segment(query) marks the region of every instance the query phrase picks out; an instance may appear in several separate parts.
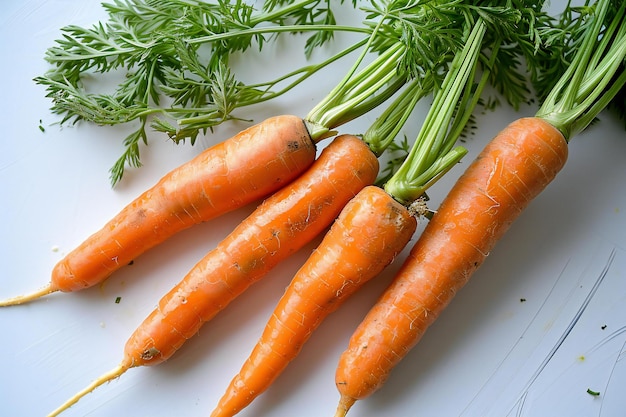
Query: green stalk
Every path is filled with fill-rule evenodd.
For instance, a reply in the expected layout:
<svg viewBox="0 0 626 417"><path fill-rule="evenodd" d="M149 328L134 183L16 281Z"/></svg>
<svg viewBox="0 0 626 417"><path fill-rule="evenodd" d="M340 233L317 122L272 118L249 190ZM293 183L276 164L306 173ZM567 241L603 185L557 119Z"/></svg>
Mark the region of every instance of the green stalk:
<svg viewBox="0 0 626 417"><path fill-rule="evenodd" d="M192 38L185 41L190 44L198 44L209 43L217 41L240 37L268 34L304 32L329 31L332 32L346 32L371 34L371 29L364 27L360 27L341 25L311 24L306 25L296 25L270 26L246 29L235 32L228 32L218 33L206 36Z"/></svg>
<svg viewBox="0 0 626 417"><path fill-rule="evenodd" d="M314 141L319 141L334 134L334 128L358 117L376 107L393 95L407 80L407 76L398 72L398 65L406 51L406 47L401 42L397 41L369 64L359 71L359 67L370 50L374 39L378 36L382 19L370 34L368 41L360 55L344 77L308 114L305 118L310 135Z"/></svg>
<svg viewBox="0 0 626 417"><path fill-rule="evenodd" d="M585 31L583 39L570 65L548 95L536 115L547 121L561 131L567 141L585 129L626 84L626 73L617 73L626 58L626 3L622 1L613 16L608 16L611 4L610 0L600 0L595 5L596 9Z"/></svg>
<svg viewBox="0 0 626 417"><path fill-rule="evenodd" d="M467 87L473 83L473 78L481 51L483 39L486 32L486 25L480 18L473 27L471 32L462 51L455 56L443 82L441 89L436 92L434 100L425 119L424 123L408 156L398 170L385 185L385 190L402 204L409 205L423 195L427 188L454 166L468 151L461 146L453 147L461 131L458 127L448 131L456 118L467 120L475 102L463 109L457 109L463 93L469 94L472 90Z"/></svg>
<svg viewBox="0 0 626 417"><path fill-rule="evenodd" d="M427 92L433 88L432 77L426 76L424 80L414 80L406 86L393 102L385 109L371 126L367 130L363 136L363 140L370 148L375 155L381 156L388 147L389 147L404 125L417 104L417 102L426 96Z"/></svg>
<svg viewBox="0 0 626 417"><path fill-rule="evenodd" d="M286 80L294 77L299 74L304 74L286 87L273 93L269 98L281 95L288 91L325 67L329 65L362 47L367 43L367 37L355 43L329 58L317 64L307 65L289 73L283 75L274 80L267 82L255 84L248 84L247 87L254 89L262 89L268 92L275 86Z"/></svg>
<svg viewBox="0 0 626 417"><path fill-rule="evenodd" d="M385 99L399 89L398 81L394 83L394 79L400 78L400 85L404 84L405 78L398 76L396 71L397 63L404 51L403 45L398 43L395 48L391 48L382 54L347 83L341 85L335 89L313 109L308 113L306 120L327 127L336 127L356 117L360 113L357 109L360 104L378 98L377 93L382 91ZM391 85L390 89L385 89L385 85Z"/></svg>
<svg viewBox="0 0 626 417"><path fill-rule="evenodd" d="M251 26L255 26L260 23L273 21L294 11L296 11L311 3L312 3L318 0L299 0L301 1L296 1L284 7L271 11L267 11L256 16L251 19L250 22Z"/></svg>

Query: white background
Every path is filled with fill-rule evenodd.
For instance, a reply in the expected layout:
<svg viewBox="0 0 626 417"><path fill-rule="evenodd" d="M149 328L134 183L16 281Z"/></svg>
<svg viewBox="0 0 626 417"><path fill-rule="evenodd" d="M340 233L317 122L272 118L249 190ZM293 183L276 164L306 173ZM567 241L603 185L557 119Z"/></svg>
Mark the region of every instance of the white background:
<svg viewBox="0 0 626 417"><path fill-rule="evenodd" d="M626 137L622 122L609 114L602 114L600 123L572 140L568 164L552 185L526 210L464 289L377 394L356 404L349 414L354 417L393 416L618 416L625 410L626 362L624 358L626 335ZM0 6L0 64L2 132L0 136L0 298L32 291L47 283L53 264L164 174L207 147L247 126L244 122L227 124L196 143L176 146L160 135L152 134L150 146L141 150L145 167L130 171L119 186L111 190L107 171L123 150L121 141L133 127L58 126L49 111L50 102L32 78L45 72L44 52L60 35L60 27L70 24L88 26L105 17L98 1L35 0L3 2ZM120 271L102 285L75 294L54 294L38 302L0 310L0 416L45 416L75 392L119 363L126 338L179 278L254 208L254 204L215 221L189 229L136 260L134 266ZM294 272L315 246L317 240L277 268L228 307L166 363L152 368L131 369L121 378L98 389L66 412L66 416L207 416L253 346L275 304ZM390 268L329 317L275 384L240 416L313 417L332 416L339 398L333 381L336 362L354 328L401 263L403 255ZM303 116L344 73L350 60L338 66L275 102L238 113L258 121L273 114L291 113ZM507 108L479 115L478 131L467 143L470 153L462 163L429 192L434 208L467 163L494 134L515 118L535 113L533 106L515 112ZM268 77L274 67L284 72L284 63L304 64L300 46L285 43L279 52L265 52L249 70L262 68ZM374 119L375 113L342 128L343 132L362 133ZM425 103L404 133L414 138ZM340 18L358 22L361 16L354 13ZM588 388L601 393L597 398L586 393ZM348 41L339 36L335 49ZM554 10L565 2L553 1Z"/></svg>

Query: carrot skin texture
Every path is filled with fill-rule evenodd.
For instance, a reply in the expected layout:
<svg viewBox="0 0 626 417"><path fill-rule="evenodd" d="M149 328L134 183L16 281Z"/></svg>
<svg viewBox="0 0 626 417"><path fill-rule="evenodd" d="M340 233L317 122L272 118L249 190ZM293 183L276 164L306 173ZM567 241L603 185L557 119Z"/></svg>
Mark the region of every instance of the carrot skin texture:
<svg viewBox="0 0 626 417"><path fill-rule="evenodd" d="M558 130L542 119L532 117L515 120L492 140L458 180L414 246L399 272L351 337L347 350L341 355L336 374L336 384L341 396L336 416L344 416L355 401L369 396L383 384L391 371L418 341L455 295L467 282L514 220L524 209L555 177L567 160L568 151L567 142Z"/></svg>
<svg viewBox="0 0 626 417"><path fill-rule="evenodd" d="M378 172L378 160L363 141L352 135L343 135L335 139L321 154L310 169L288 186L283 188L267 199L227 237L192 268L182 281L163 297L156 308L131 336L126 345L123 363L128 367L157 364L169 358L185 341L198 332L202 324L213 317L248 287L266 274L281 261L304 246L331 224L345 205L364 187L373 183Z"/></svg>
<svg viewBox="0 0 626 417"><path fill-rule="evenodd" d="M382 271L406 245L415 231L417 222L407 209L378 187L368 186L347 204L318 247L296 274L270 318L261 337L240 371L230 384L211 417L222 417L235 415L267 389L286 367L298 354L304 344L323 320L363 285Z"/></svg>
<svg viewBox="0 0 626 417"><path fill-rule="evenodd" d="M204 151L193 159L165 175L157 184L130 203L101 229L89 237L55 266L52 272L51 289L66 292L80 290L97 284L140 255L178 232L196 224L210 220L268 195L289 183L307 169L315 160L316 150L302 119L295 116L285 115L267 119Z"/></svg>

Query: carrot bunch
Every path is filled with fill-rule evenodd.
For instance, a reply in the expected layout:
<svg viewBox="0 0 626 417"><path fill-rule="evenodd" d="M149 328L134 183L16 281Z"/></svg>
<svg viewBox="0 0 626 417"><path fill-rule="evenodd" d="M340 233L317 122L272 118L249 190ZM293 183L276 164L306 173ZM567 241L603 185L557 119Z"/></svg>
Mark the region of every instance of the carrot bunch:
<svg viewBox="0 0 626 417"><path fill-rule="evenodd" d="M103 383L117 377L132 367L157 364L168 359L191 337L196 334L202 325L213 317L253 283L265 275L278 263L301 248L331 223L345 204L365 186L373 183L378 172L378 161L365 144L356 136L346 135L337 138L325 148L310 169L296 180L267 199L223 240L191 269L183 279L162 298L152 313L144 320L127 341L122 362L111 372L95 381L52 413L56 415L76 402L82 396Z"/></svg>
<svg viewBox="0 0 626 417"><path fill-rule="evenodd" d="M622 20L625 9L601 0L583 49L591 50L593 37L604 39L594 56L586 55L567 73L535 117L522 119L508 127L474 162L436 213L425 207L426 191L468 152L456 143L467 125L486 85L491 82L513 104L527 92L517 72L519 54L531 59L540 42L534 32L542 2L518 0L504 8L488 1L470 5L460 2L433 2L427 6L396 1L372 5L371 14L380 20L370 24L362 53L337 87L304 117L286 115L270 118L213 147L165 176L54 267L51 283L34 294L5 300L0 306L20 304L57 291L74 291L93 286L149 249L182 230L263 198L263 202L230 234L193 266L181 281L168 292L127 341L121 363L76 394L50 415L57 415L97 387L134 367L161 363L171 357L204 324L279 263L331 226L320 244L291 281L250 356L232 382L211 416L234 415L267 389L297 354L320 323L361 287L379 274L396 258L414 235L419 215L431 219L396 278L354 334L338 368L336 382L342 396L336 415L345 415L354 402L369 395L383 383L394 365L405 355L480 264L517 215L553 179L566 161L568 137L582 130L625 84L623 75L616 76L624 55L624 24L604 25L604 18L614 13ZM373 185L379 173L379 157L389 148L418 101L432 91L434 102L405 161L385 179L383 188ZM333 139L315 159L318 143L337 134L338 127L378 107L399 93L364 136L341 135ZM418 25L443 33L427 54L411 43ZM371 52L377 54L371 63L360 69Z"/></svg>

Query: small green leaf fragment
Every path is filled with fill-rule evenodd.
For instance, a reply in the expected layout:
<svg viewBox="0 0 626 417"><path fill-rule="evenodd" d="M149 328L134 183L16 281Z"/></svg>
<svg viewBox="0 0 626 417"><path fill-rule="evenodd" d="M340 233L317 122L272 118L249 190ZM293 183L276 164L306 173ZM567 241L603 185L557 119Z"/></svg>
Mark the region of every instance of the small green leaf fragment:
<svg viewBox="0 0 626 417"><path fill-rule="evenodd" d="M115 303L118 304L121 302L121 298L119 295L117 298L116 296Z"/></svg>
<svg viewBox="0 0 626 417"><path fill-rule="evenodd" d="M587 391L588 394L593 396L595 397L600 396L600 392L591 390L592 389L588 388Z"/></svg>

